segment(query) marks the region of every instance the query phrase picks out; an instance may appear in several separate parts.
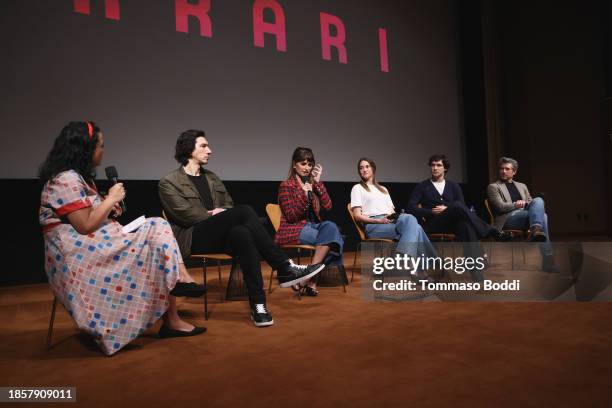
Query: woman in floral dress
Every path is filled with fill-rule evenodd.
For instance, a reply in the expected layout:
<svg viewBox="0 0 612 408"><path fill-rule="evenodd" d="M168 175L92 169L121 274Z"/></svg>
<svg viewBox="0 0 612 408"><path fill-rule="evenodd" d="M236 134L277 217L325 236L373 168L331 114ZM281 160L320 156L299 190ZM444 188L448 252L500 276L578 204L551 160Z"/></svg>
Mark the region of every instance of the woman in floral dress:
<svg viewBox="0 0 612 408"><path fill-rule="evenodd" d="M203 333L205 328L194 326L180 319L177 313L176 296L201 296L205 288L196 284L186 270L172 232L167 222L159 218L150 218L134 232L123 233L121 224L109 217L121 215L120 203L126 194L122 183L114 184L104 198L99 195L93 182L94 168L100 165L104 151L104 136L94 122L71 122L63 128L46 160L40 167L39 176L44 183L39 214L39 220L43 230L45 249L45 267L52 290L71 315L79 328L91 334L106 355L112 355L141 334L165 314L165 320L159 333L160 337L181 337Z"/></svg>

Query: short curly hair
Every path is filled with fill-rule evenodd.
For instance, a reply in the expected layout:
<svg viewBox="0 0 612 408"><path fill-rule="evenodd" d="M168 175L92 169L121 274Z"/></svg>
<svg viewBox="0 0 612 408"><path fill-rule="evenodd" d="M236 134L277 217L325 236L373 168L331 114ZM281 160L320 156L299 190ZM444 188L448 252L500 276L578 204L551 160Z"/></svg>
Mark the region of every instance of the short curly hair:
<svg viewBox="0 0 612 408"><path fill-rule="evenodd" d="M445 170L445 173L449 171L451 165L449 160L448 160L444 154L433 154L428 160L428 166L431 166L432 163L438 161L442 161L443 166Z"/></svg>
<svg viewBox="0 0 612 408"><path fill-rule="evenodd" d="M205 132L201 130L191 129L185 131L181 133L177 140L176 144L175 153L175 158L180 164L184 166L188 164L194 150L195 150L196 140L199 137L206 137Z"/></svg>

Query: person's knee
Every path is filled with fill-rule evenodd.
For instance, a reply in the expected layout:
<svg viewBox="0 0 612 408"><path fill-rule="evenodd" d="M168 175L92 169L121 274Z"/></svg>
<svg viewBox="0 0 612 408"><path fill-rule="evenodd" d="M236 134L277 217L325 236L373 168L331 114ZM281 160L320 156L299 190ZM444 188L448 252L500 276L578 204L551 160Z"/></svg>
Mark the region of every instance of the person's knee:
<svg viewBox="0 0 612 408"><path fill-rule="evenodd" d="M398 219L396 223L411 225L415 225L419 223L418 222L415 216L411 214L401 214Z"/></svg>
<svg viewBox="0 0 612 408"><path fill-rule="evenodd" d="M322 222L321 223L320 230L327 230L335 232L339 232L339 230L338 225L331 221L324 221Z"/></svg>
<svg viewBox="0 0 612 408"><path fill-rule="evenodd" d="M241 204L234 207L234 211L238 213L242 217L246 219L257 218L259 217L257 215L253 208L249 205L243 204Z"/></svg>
<svg viewBox="0 0 612 408"><path fill-rule="evenodd" d="M255 213L255 212L251 206L247 204L240 204L233 207L234 209L235 210L242 213L251 213L249 212Z"/></svg>
<svg viewBox="0 0 612 408"><path fill-rule="evenodd" d="M449 205L445 211L448 211L449 215L455 219L459 220L463 220L467 219L469 210L465 206L458 204L454 203L450 205Z"/></svg>
<svg viewBox="0 0 612 408"><path fill-rule="evenodd" d="M158 228L162 230L168 230L172 232L171 227L169 222L163 218L157 217L147 217L146 221L148 225Z"/></svg>
<svg viewBox="0 0 612 408"><path fill-rule="evenodd" d="M421 228L417 220L413 215L407 214L401 214L396 223L396 231L401 235L414 232L417 228Z"/></svg>
<svg viewBox="0 0 612 408"><path fill-rule="evenodd" d="M238 225L229 230L228 238L231 243L243 243L252 241L253 239L252 235L248 227L242 225Z"/></svg>
<svg viewBox="0 0 612 408"><path fill-rule="evenodd" d="M533 203L543 206L545 205L545 203L544 199L540 197L537 197L533 199L532 202Z"/></svg>

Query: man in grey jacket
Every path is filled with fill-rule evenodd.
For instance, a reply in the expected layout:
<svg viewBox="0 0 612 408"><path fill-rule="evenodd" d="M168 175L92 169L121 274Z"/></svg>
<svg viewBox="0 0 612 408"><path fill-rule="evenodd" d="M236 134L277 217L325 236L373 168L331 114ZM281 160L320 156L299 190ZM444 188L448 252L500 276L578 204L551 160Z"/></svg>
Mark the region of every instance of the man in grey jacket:
<svg viewBox="0 0 612 408"><path fill-rule="evenodd" d="M175 159L182 165L161 179L158 186L160 200L178 243L182 255L185 259L192 253L208 253L225 252L238 257L248 291L251 310L251 317L256 327L271 326L274 322L267 308L261 272L261 258L267 261L276 272L281 287L287 287L307 281L323 269L324 264L306 265L296 265L275 245L270 236L263 227L255 211L248 205L235 205L223 182L215 173L203 167L207 164L212 151L203 131L194 129L183 132L179 137L176 144Z"/></svg>
<svg viewBox="0 0 612 408"><path fill-rule="evenodd" d="M542 269L549 272L556 272L548 232L548 222L544 200L540 197L532 198L526 185L514 180L518 167L518 162L514 159L502 156L499 160L499 180L489 185L487 189L487 195L495 220L495 226L500 229L529 229L529 240L533 242L543 242L540 248L543 258Z"/></svg>

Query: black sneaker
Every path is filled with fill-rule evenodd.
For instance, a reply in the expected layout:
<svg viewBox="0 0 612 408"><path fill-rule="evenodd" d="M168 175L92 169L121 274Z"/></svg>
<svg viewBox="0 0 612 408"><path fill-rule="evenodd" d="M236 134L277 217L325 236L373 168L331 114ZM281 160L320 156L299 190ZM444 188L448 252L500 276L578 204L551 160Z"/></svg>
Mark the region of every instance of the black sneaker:
<svg viewBox="0 0 612 408"><path fill-rule="evenodd" d="M280 287L289 287L306 281L324 269L325 265L322 263L310 265L299 265L295 264L290 260L288 265L284 271L279 270L277 275L278 277Z"/></svg>
<svg viewBox="0 0 612 408"><path fill-rule="evenodd" d="M256 304L251 306L251 318L255 326L260 327L270 326L274 324L273 319L271 315L268 311L265 304Z"/></svg>

